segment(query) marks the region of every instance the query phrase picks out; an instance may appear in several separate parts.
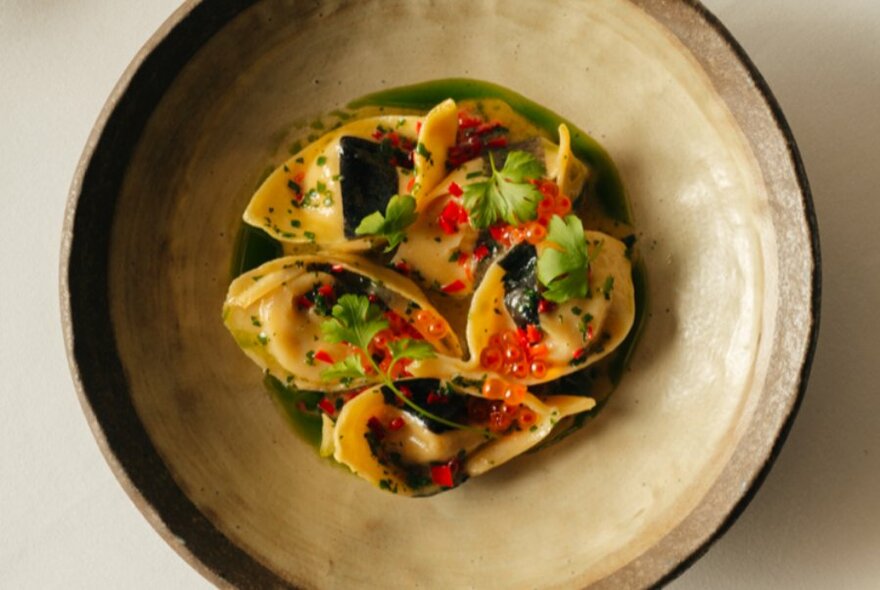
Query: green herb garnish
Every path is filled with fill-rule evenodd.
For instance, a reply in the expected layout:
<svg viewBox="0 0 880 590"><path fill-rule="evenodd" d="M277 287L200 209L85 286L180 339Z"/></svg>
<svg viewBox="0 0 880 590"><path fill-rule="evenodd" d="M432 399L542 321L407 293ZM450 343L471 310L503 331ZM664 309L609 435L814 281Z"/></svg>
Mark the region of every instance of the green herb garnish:
<svg viewBox="0 0 880 590"><path fill-rule="evenodd" d="M368 352L368 346L376 334L389 327L389 323L378 306L372 303L365 295L344 294L333 307L332 317L322 323L321 328L325 340L332 343L347 343L360 351L363 355L351 355L322 372L321 376L323 380L362 379L368 376L360 357L364 359L380 378L385 386L393 392L396 397L419 414L425 417L450 427L460 429L473 429L482 433L484 429L478 429L447 420L424 409L404 395L396 386L391 376L395 365L403 359L418 360L432 358L436 354L434 348L425 341L404 338L389 342L388 346L393 358L384 372Z"/></svg>
<svg viewBox="0 0 880 590"><path fill-rule="evenodd" d="M508 155L503 168L497 171L491 152L489 157L492 174L488 180L469 184L464 187L463 203L468 211L471 223L476 229L486 229L500 220L516 226L537 216L537 206L542 197L538 188L527 180L540 178L544 171L542 164L529 153L521 151L512 151Z"/></svg>
<svg viewBox="0 0 880 590"><path fill-rule="evenodd" d="M542 294L542 298L559 303L575 298L585 298L589 289L588 270L591 259L588 251L581 220L573 215L568 215L565 219L555 216L551 219L546 240L552 244L544 249L539 257L537 265L537 278L547 288ZM599 245L593 255L593 259L598 253Z"/></svg>
<svg viewBox="0 0 880 590"><path fill-rule="evenodd" d="M389 200L384 216L378 211L366 216L355 230L356 235L372 235L385 237L388 242L384 252L389 252L399 245L406 237L405 229L417 219L415 198L408 195L395 195Z"/></svg>

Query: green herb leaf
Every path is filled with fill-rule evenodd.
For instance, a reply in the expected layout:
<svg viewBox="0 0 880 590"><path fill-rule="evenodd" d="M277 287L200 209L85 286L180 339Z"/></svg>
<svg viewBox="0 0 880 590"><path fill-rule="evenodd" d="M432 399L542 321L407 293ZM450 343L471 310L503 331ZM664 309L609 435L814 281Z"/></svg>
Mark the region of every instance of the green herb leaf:
<svg viewBox="0 0 880 590"><path fill-rule="evenodd" d="M405 229L415 221L417 217L416 210L416 200L410 195L395 195L389 200L384 217L378 210L363 219L355 231L356 235L373 235L386 237L388 243L384 252L389 252L399 245L405 238Z"/></svg>
<svg viewBox="0 0 880 590"><path fill-rule="evenodd" d="M404 338L388 342L388 347L392 354L392 364L398 360L406 358L413 360L421 360L435 357L435 349L431 344L423 340L419 340L408 338Z"/></svg>
<svg viewBox="0 0 880 590"><path fill-rule="evenodd" d="M370 303L369 299L364 295L344 294L332 308L332 318L322 323L321 328L324 339L331 343L346 342L361 349L366 350L373 337L380 331L388 327L388 321L383 317L379 307Z"/></svg>
<svg viewBox="0 0 880 590"><path fill-rule="evenodd" d="M537 273L538 279L546 288L542 295L545 299L559 303L575 298L585 298L589 289L588 272L590 260L581 220L572 214L563 219L554 215L550 222L546 240L553 243L556 247L546 247L538 258ZM598 255L598 247L593 256Z"/></svg>
<svg viewBox="0 0 880 590"><path fill-rule="evenodd" d="M361 364L360 357L356 356L347 356L341 361L337 362L327 369L321 372L322 379L326 380L349 379L356 379L366 377L366 374Z"/></svg>
<svg viewBox="0 0 880 590"><path fill-rule="evenodd" d="M527 180L540 178L544 171L542 164L531 154L521 151L513 151L508 154L504 167L500 171L495 168L494 161L490 153L491 176L488 180L469 184L464 187L463 204L468 211L471 223L475 228L486 229L500 220L515 225L534 219L537 215L537 205L542 196L539 190Z"/></svg>

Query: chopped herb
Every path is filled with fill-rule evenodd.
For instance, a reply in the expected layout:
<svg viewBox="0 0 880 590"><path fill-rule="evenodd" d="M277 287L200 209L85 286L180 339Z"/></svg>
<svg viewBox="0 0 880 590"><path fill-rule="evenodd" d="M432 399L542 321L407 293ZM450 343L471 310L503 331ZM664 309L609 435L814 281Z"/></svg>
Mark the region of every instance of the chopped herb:
<svg viewBox="0 0 880 590"><path fill-rule="evenodd" d="M253 326L257 327L261 327L261 323L257 317L258 316L251 316L251 322Z"/></svg>
<svg viewBox="0 0 880 590"><path fill-rule="evenodd" d="M302 192L301 186L299 184L292 180L288 180L287 186L295 193L297 194L301 194Z"/></svg>
<svg viewBox="0 0 880 590"><path fill-rule="evenodd" d="M322 166L326 164L327 159L324 155L320 155L316 160L316 162L318 166Z"/></svg>
<svg viewBox="0 0 880 590"><path fill-rule="evenodd" d="M306 364L310 366L314 366L315 364L315 351L311 350L306 353Z"/></svg>
<svg viewBox="0 0 880 590"><path fill-rule="evenodd" d="M579 316L583 313L581 308L577 306L572 306L571 311L574 315Z"/></svg>
<svg viewBox="0 0 880 590"><path fill-rule="evenodd" d="M304 158L302 157L297 157L295 160L295 162L300 164L304 164Z"/></svg>
<svg viewBox="0 0 880 590"><path fill-rule="evenodd" d="M466 175L466 179L471 179L483 176L483 172L481 171L475 171L471 172Z"/></svg>
<svg viewBox="0 0 880 590"><path fill-rule="evenodd" d="M305 231L304 234L303 234L305 238L311 242L315 242L316 236L317 235L313 232L309 231Z"/></svg>
<svg viewBox="0 0 880 590"><path fill-rule="evenodd" d="M290 221L290 225L295 228L300 228L301 226L301 221L295 219Z"/></svg>
<svg viewBox="0 0 880 590"><path fill-rule="evenodd" d="M268 344L269 340L269 338L265 332L260 332L257 337L258 340L260 344L264 345Z"/></svg>
<svg viewBox="0 0 880 590"><path fill-rule="evenodd" d="M425 147L423 143L419 142L416 147L417 153L430 163L433 163L432 157L432 153Z"/></svg>
<svg viewBox="0 0 880 590"><path fill-rule="evenodd" d="M580 332L584 341L588 340L591 336L591 328L589 324L593 320L593 316L589 313L585 313L581 318L579 325Z"/></svg>

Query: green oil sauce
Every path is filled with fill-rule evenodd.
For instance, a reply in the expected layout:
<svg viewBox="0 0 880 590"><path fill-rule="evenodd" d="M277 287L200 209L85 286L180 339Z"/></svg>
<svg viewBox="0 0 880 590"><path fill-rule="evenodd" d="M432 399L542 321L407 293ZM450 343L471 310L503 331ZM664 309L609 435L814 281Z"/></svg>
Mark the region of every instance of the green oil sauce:
<svg viewBox="0 0 880 590"><path fill-rule="evenodd" d="M322 434L322 421L317 409L317 404L324 395L320 392L298 390L287 386L271 375L265 375L264 380L264 385L275 403L287 417L292 429L313 447L319 448Z"/></svg>
<svg viewBox="0 0 880 590"><path fill-rule="evenodd" d="M590 168L591 177L586 197L576 212L585 219L585 227L602 231L619 238L632 234L632 213L618 171L606 151L591 137L571 122L540 105L513 91L493 83L461 78L452 78L393 88L364 96L348 104L347 109L355 110L367 107L425 112L442 101L451 98L457 101L491 99L503 100L516 112L558 143L558 126L564 123L570 131L572 152ZM589 370L593 376L589 384L590 394L597 399L597 406L589 412L578 415L535 450L557 441L581 427L600 412L625 373L645 323L648 300L647 276L644 263L633 253L633 278L635 301L634 325L624 342L611 354ZM263 381L273 399L286 415L293 429L305 440L316 447L321 443L321 419L314 409L323 394L292 389L270 375ZM236 241L231 268L232 279L282 254L282 245L261 230L242 223ZM339 124L352 116L346 111L333 111L332 115L341 112Z"/></svg>

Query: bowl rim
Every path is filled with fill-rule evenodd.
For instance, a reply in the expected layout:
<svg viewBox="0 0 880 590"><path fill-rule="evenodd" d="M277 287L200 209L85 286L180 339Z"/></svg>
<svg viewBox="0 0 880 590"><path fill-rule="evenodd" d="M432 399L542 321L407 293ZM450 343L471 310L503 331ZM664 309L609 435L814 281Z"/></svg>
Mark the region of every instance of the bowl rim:
<svg viewBox="0 0 880 590"><path fill-rule="evenodd" d="M98 115L76 167L66 202L60 252L59 287L62 328L69 367L80 405L101 452L125 492L155 530L189 564L217 587L240 588L295 587L222 534L180 489L140 423L128 393L126 378L118 356L112 359L110 383L101 381L95 395L95 374L84 373L80 364L83 356L106 350L116 351L112 331L97 331L81 318L87 310L77 305L73 272L87 274L92 282L97 279L107 300L107 248L87 248L83 252L76 236L85 233L88 214L103 216L99 221L113 221L113 206L103 212L83 211L81 196L92 183L96 191L119 189L112 181L124 178L125 164L117 164L109 183L98 175L111 163L97 162L103 142L119 141L118 133L126 129L132 137L123 144L128 150L118 161L127 162L150 115L187 60L209 39L232 19L261 0L185 0L146 41L123 72ZM755 86L785 144L801 198L800 206L807 228L812 266L808 334L794 395L766 458L715 530L705 540L673 566L654 566L652 587L661 587L678 577L708 551L715 542L726 533L756 495L781 451L804 397L818 339L821 301L821 260L818 225L811 190L794 135L770 87L749 56L721 21L698 0L674 0L676 4L689 10L725 44ZM138 462L117 455L121 433L108 432L108 425L100 421L92 397L110 396L120 390L129 418L124 436L137 439L126 443L145 455ZM158 467L165 475L156 483L145 482L137 467L146 465ZM133 110L144 113L132 131L125 118ZM174 68L161 68L164 57L178 59ZM658 0L629 0L641 9ZM138 85L150 84L153 91L144 98ZM184 515L169 519L169 510L183 510ZM85 272L75 264L88 260ZM630 562L616 573L626 570L635 562ZM90 347L97 338L97 350Z"/></svg>

